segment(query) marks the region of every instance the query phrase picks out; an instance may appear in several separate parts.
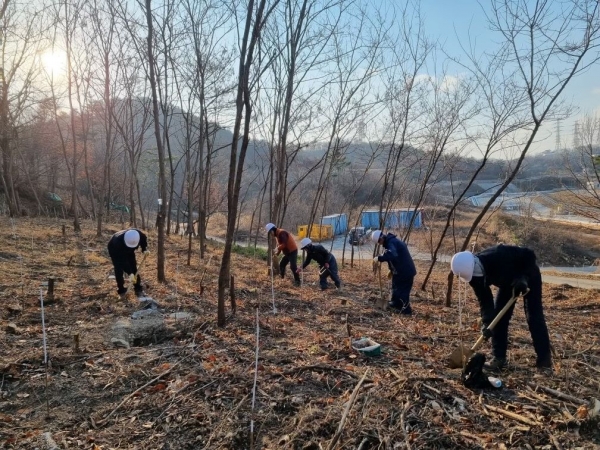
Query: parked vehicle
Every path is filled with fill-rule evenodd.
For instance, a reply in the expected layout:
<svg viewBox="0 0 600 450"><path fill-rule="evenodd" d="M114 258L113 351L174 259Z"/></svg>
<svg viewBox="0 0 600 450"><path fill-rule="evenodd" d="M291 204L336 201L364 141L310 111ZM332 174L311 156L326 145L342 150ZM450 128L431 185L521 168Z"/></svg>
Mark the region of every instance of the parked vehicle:
<svg viewBox="0 0 600 450"><path fill-rule="evenodd" d="M354 227L349 230L348 236L348 242L352 245L361 245L365 243L367 238L367 235L365 227Z"/></svg>

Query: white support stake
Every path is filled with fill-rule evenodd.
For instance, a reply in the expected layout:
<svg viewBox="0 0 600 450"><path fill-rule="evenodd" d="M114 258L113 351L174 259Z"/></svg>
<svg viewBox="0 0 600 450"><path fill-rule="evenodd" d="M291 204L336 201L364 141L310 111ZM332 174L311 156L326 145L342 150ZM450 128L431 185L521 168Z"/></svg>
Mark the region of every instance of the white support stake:
<svg viewBox="0 0 600 450"><path fill-rule="evenodd" d="M41 315L42 322L43 336L43 341L44 361L45 366L47 363L47 345L46 336L45 321L44 312L43 295L43 291L44 290L40 289L40 293Z"/></svg>
<svg viewBox="0 0 600 450"><path fill-rule="evenodd" d="M275 305L274 283L274 262L272 254L271 257L271 267L270 265L271 277L272 297L272 310L273 314L277 314L277 309Z"/></svg>
<svg viewBox="0 0 600 450"><path fill-rule="evenodd" d="M254 414L256 395L257 381L258 371L259 349L259 311L256 307L256 338L255 357L255 361L254 382L252 392L251 418L250 427L251 442L253 442L254 432Z"/></svg>

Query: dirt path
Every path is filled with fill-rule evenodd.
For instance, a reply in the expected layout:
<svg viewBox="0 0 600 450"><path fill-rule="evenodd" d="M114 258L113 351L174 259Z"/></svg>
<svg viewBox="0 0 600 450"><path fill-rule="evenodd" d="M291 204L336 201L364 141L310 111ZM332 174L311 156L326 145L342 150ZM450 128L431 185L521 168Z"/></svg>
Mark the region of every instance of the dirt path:
<svg viewBox="0 0 600 450"><path fill-rule="evenodd" d="M568 276L568 271L562 276L543 274L547 271L553 272L565 270L569 268L548 267L550 268L541 268L543 281L544 283L556 285L567 284L576 287L586 289L600 289L600 280L576 278ZM346 247L345 252L343 251L344 243L344 238L336 238L332 245L331 241L327 241L320 243L323 245L335 255L339 262L344 254L346 262L350 260L350 246ZM363 245L354 247L355 251L353 257L357 260L371 260L373 252L373 244L368 241ZM415 260L429 261L430 257L428 254L416 251L411 247L411 254ZM438 261L443 262L449 262L451 258L449 255L438 255ZM210 239L220 242L225 242L221 238L209 236ZM266 249L266 246L258 246ZM576 273L581 273L574 269ZM597 269L593 268L594 272Z"/></svg>
<svg viewBox="0 0 600 450"><path fill-rule="evenodd" d="M600 280L585 279L579 278L575 278L567 276L563 276L547 275L542 272L542 279L544 283L559 285L563 284L567 284L576 287L586 289L600 289Z"/></svg>

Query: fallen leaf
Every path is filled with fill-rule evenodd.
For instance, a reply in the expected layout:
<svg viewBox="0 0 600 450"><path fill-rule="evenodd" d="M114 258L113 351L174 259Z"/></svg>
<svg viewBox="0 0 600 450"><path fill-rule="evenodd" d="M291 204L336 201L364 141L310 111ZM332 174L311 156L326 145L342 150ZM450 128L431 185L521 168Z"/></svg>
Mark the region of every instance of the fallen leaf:
<svg viewBox="0 0 600 450"><path fill-rule="evenodd" d="M585 405L581 405L577 410L576 414L577 418L582 419L586 419L588 416L588 409Z"/></svg>
<svg viewBox="0 0 600 450"><path fill-rule="evenodd" d="M161 391L165 389L166 389L166 385L163 383L159 383L155 385L148 388L147 391L148 392L153 393Z"/></svg>

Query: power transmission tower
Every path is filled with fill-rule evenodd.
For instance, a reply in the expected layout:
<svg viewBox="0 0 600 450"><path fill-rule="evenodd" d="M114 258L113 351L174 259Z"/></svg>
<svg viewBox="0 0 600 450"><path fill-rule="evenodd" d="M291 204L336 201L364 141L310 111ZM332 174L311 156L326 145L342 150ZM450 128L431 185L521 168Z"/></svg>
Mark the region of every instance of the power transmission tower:
<svg viewBox="0 0 600 450"><path fill-rule="evenodd" d="M580 147L581 143L580 126L578 121L575 121L574 125L573 138L573 148L577 149L578 148Z"/></svg>
<svg viewBox="0 0 600 450"><path fill-rule="evenodd" d="M561 150L562 145L561 144L561 119L557 119L556 122L556 126L555 133L556 137L555 146L556 150Z"/></svg>

